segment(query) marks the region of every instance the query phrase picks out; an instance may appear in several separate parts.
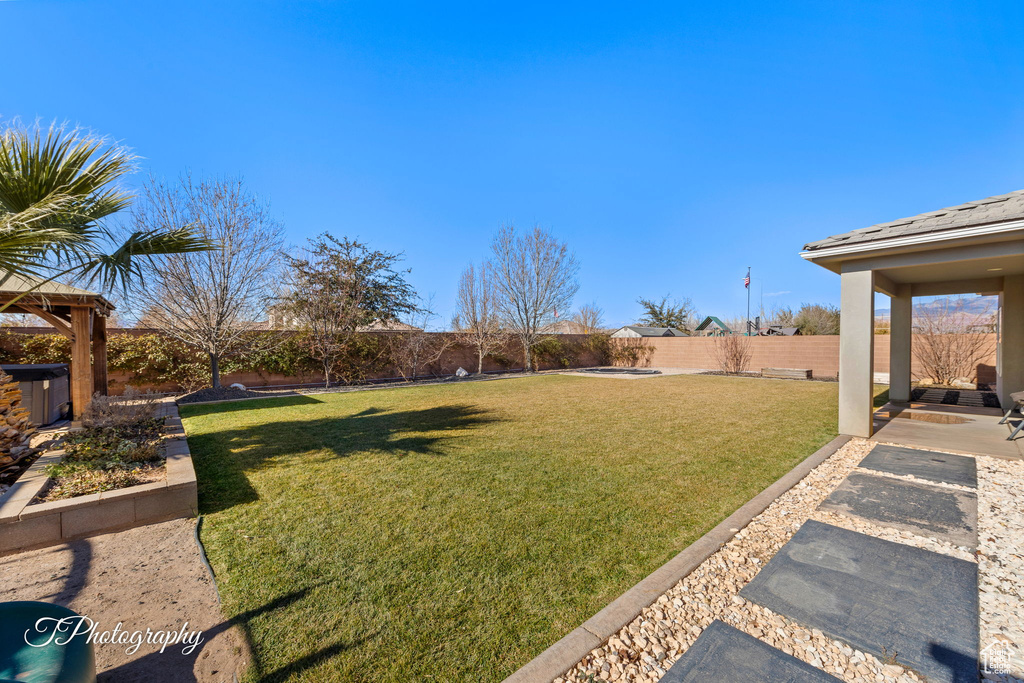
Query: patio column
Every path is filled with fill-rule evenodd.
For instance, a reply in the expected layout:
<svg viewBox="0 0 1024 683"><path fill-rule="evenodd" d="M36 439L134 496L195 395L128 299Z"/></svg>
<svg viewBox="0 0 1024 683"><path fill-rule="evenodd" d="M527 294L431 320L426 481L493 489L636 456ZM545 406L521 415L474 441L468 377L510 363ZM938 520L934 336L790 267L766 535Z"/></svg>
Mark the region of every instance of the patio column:
<svg viewBox="0 0 1024 683"><path fill-rule="evenodd" d="M1003 291L1001 297L1001 313L997 376L997 389L1001 405L1006 409L1010 404L1009 394L1024 390L1024 275L1009 275L1004 277Z"/></svg>
<svg viewBox="0 0 1024 683"><path fill-rule="evenodd" d="M870 270L855 270L844 264L841 276L841 307L839 381L839 434L863 437L871 437L873 427L874 313L874 273Z"/></svg>
<svg viewBox="0 0 1024 683"><path fill-rule="evenodd" d="M92 347L94 382L94 392L106 396L108 393L106 317L96 314L93 319L92 342Z"/></svg>
<svg viewBox="0 0 1024 683"><path fill-rule="evenodd" d="M912 298L910 285L900 285L896 296L891 297L890 326L890 384L889 397L891 401L909 402L911 397L912 333Z"/></svg>
<svg viewBox="0 0 1024 683"><path fill-rule="evenodd" d="M80 421L85 408L91 398L94 386L92 369L91 352L90 318L92 314L92 309L83 307L72 307L71 313L72 351L71 376L71 397L73 408L73 421Z"/></svg>

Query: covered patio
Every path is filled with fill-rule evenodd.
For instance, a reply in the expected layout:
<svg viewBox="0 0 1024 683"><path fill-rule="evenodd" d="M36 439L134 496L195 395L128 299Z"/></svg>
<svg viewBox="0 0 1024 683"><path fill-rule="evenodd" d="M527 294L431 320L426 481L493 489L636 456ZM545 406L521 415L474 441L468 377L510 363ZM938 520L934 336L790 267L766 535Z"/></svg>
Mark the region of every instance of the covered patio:
<svg viewBox="0 0 1024 683"><path fill-rule="evenodd" d="M94 393L106 395L108 390L106 317L115 309L102 295L55 282L40 284L39 280L7 274L0 276L0 306L4 313L33 315L52 325L56 331L71 340L70 389L73 419L78 421Z"/></svg>
<svg viewBox="0 0 1024 683"><path fill-rule="evenodd" d="M901 411L909 411L906 416L955 414L920 404L911 404L912 321L913 297L971 294L998 295L996 393L1005 410L1010 404L1010 394L1024 389L1024 189L838 235L807 244L800 256L841 275L841 317L839 379L839 433L866 438L888 429L894 442L907 442L912 427L928 432L932 439L941 439L933 427L960 425L965 444L984 431L993 444L999 440L1007 445L993 448L1018 457L1023 455L1018 444L1006 444L1009 427L986 419L998 411L992 408L962 409L974 412L971 423L897 417ZM876 291L891 297L890 342L890 405L876 416L873 406L874 318ZM985 448L975 444L974 453Z"/></svg>

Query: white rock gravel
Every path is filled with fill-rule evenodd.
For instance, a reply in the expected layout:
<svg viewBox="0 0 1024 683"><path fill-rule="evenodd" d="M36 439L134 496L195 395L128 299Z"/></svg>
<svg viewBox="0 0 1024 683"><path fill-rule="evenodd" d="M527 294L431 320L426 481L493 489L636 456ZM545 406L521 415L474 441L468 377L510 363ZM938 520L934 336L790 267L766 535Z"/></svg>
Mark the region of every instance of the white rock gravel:
<svg viewBox="0 0 1024 683"><path fill-rule="evenodd" d="M715 617L845 681L881 683L923 681L917 674L891 661L885 662L741 598L738 593L807 519L815 519L885 539L927 549L979 563L981 594L981 647L1000 637L1013 643L1016 667L1007 675L987 677L1000 682L1021 681L1024 614L1024 589L1020 583L1024 572L1021 537L1024 526L1024 462L978 457L979 551L977 559L970 550L933 538L926 538L815 508L830 494L876 444L854 438L749 523L743 530L605 643L554 682L615 681L626 683L651 683L658 681Z"/></svg>
<svg viewBox="0 0 1024 683"><path fill-rule="evenodd" d="M981 615L980 645L983 649L999 642L1007 642L1012 662L1004 674L985 674L986 679L996 681L1024 681L1024 576L1024 473L1024 462L1003 460L989 457L978 457L979 541L978 553Z"/></svg>

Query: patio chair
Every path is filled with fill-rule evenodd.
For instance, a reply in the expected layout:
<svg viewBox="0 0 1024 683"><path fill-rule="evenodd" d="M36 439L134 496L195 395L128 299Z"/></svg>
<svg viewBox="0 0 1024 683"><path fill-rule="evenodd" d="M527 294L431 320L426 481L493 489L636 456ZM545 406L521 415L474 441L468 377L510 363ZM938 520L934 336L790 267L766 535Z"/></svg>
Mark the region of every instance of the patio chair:
<svg viewBox="0 0 1024 683"><path fill-rule="evenodd" d="M0 683L95 683L96 677L93 646L83 635L70 639L51 638L52 627L40 634L34 626L41 618L60 619L80 616L71 610L58 605L42 602L28 601L0 602ZM26 639L26 632L28 640L36 644L31 646ZM51 641L62 640L60 644Z"/></svg>
<svg viewBox="0 0 1024 683"><path fill-rule="evenodd" d="M1024 416L1024 391L1010 393L1011 404L1009 409L998 424L1004 424L1009 420L1012 413L1016 410ZM1024 420L1023 418L1010 435L1007 440L1013 440L1016 436L1024 427Z"/></svg>

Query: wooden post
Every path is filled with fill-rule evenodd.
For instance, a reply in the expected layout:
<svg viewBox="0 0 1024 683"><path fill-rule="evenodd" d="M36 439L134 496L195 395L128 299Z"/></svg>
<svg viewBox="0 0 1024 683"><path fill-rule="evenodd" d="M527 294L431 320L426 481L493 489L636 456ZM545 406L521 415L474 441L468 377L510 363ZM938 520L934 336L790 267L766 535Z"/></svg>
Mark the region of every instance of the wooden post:
<svg viewBox="0 0 1024 683"><path fill-rule="evenodd" d="M94 382L94 392L106 396L108 392L107 361L107 344L106 317L94 313L92 336L92 346Z"/></svg>
<svg viewBox="0 0 1024 683"><path fill-rule="evenodd" d="M73 409L73 421L80 421L84 411L91 398L94 387L91 356L90 319L92 315L92 307L71 307L72 350L71 379L71 394Z"/></svg>

